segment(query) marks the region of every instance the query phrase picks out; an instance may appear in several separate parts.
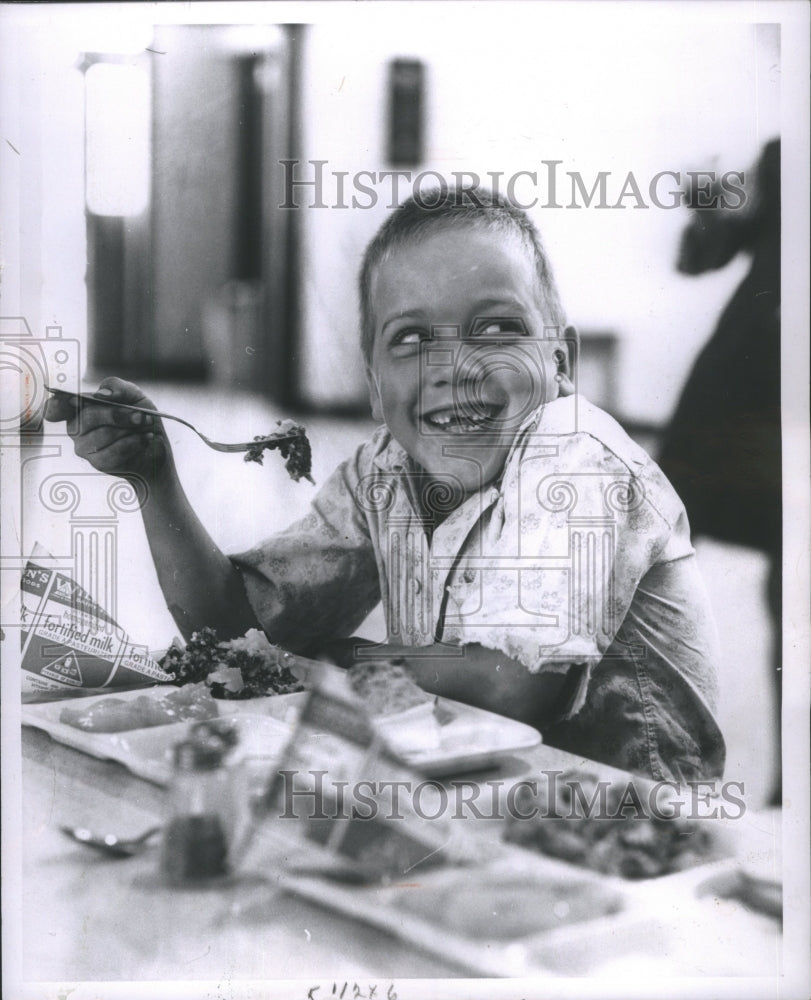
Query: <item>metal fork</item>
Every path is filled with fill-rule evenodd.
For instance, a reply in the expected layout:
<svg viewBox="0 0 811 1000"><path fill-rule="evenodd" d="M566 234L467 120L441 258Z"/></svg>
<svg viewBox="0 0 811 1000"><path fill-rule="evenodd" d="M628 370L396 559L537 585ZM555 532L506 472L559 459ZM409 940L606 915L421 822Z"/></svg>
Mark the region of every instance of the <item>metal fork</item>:
<svg viewBox="0 0 811 1000"><path fill-rule="evenodd" d="M52 388L45 385L46 390L55 396L65 397L92 403L98 405L112 406L120 409L143 413L155 417L173 420L185 426L191 430L209 447L219 452L233 453L244 452L257 448L264 441L272 441L275 445L294 440L301 436L300 431L285 432L281 431L260 437L250 442L234 443L224 443L211 440L188 421L178 416L155 410L106 398L99 398L90 394L70 392Z"/></svg>

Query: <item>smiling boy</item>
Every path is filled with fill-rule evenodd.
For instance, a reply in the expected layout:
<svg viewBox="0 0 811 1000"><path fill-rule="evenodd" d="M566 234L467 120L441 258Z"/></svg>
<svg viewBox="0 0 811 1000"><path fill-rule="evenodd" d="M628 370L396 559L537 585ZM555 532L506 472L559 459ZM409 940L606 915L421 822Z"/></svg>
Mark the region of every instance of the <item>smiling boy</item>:
<svg viewBox="0 0 811 1000"><path fill-rule="evenodd" d="M554 376L560 367L552 356L562 342L543 338L544 327L555 321L540 293L538 276L518 235L511 232L494 241L492 232L469 227L464 232L455 227L431 233L391 250L373 268L367 263L365 281L370 282L370 311L363 323L375 326L366 340L374 416L384 422L395 439L423 471L448 483L458 481L467 496L498 478L520 425L528 412L559 395ZM533 338L531 357L520 351L512 364L504 363L517 342ZM424 353L423 345L432 340L441 341L434 352L439 361Z"/></svg>
<svg viewBox="0 0 811 1000"><path fill-rule="evenodd" d="M658 779L720 777L725 749L715 719L714 635L682 505L660 471L612 419L576 395L571 377L575 331L567 327L546 256L535 228L522 212L483 191L440 192L431 209L410 200L392 214L367 249L361 273L362 342L374 415L384 423L326 482L303 519L246 553L226 558L207 535L183 493L160 424L134 424L113 408L86 407L82 422L52 402L49 419L70 419L76 450L102 471L146 478L150 492L142 512L158 576L170 609L186 636L207 624L226 637L260 624L272 641L306 654L352 634L379 600L385 609L388 639L373 655L405 655L422 688L526 721L540 729L550 744ZM117 399L145 403L138 388L111 378L99 390ZM348 659L365 653L351 644Z"/></svg>

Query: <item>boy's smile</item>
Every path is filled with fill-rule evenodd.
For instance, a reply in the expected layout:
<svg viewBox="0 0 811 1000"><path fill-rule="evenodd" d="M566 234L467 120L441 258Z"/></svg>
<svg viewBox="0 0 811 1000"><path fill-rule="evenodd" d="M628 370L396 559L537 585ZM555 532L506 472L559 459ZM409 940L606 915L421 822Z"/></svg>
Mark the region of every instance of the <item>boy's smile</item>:
<svg viewBox="0 0 811 1000"><path fill-rule="evenodd" d="M454 484L459 501L499 477L517 430L538 406L557 397L555 350L562 346L555 336L546 339L536 274L530 253L517 237L468 226L436 231L393 250L379 266L372 283L375 333L370 370L373 408L414 461L433 478Z"/></svg>

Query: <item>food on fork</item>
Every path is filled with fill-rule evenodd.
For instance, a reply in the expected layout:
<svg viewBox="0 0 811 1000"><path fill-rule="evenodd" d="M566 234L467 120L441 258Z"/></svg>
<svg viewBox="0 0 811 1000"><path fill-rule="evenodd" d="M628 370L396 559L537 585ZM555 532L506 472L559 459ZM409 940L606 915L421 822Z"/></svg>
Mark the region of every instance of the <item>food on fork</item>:
<svg viewBox="0 0 811 1000"><path fill-rule="evenodd" d="M97 394L69 392L45 385L45 389L57 399L66 398L99 406L113 407L138 414L145 414L148 420L156 418L175 421L191 430L212 449L223 453L245 452L245 461L254 461L262 464L264 450L278 448L283 458L287 459L286 466L288 472L295 481L305 478L314 483L310 475L311 463L311 448L303 427L289 420L277 421L278 429L266 435L257 435L252 443L229 443L214 441L201 432L194 424L179 416L161 411L149 406L137 405L101 395L112 391L103 387Z"/></svg>
<svg viewBox="0 0 811 1000"><path fill-rule="evenodd" d="M246 452L244 460L262 464L264 450L278 448L282 457L286 459L285 467L292 479L297 482L302 478L314 482L311 476L311 447L304 428L290 420L278 421L278 429L267 435L261 435L254 438L254 443Z"/></svg>
<svg viewBox="0 0 811 1000"><path fill-rule="evenodd" d="M218 714L218 707L205 684L197 684L173 690L157 698L144 695L128 700L113 696L100 698L89 705L63 708L58 721L86 732L101 733L112 733L172 724L185 721L199 721L215 718Z"/></svg>

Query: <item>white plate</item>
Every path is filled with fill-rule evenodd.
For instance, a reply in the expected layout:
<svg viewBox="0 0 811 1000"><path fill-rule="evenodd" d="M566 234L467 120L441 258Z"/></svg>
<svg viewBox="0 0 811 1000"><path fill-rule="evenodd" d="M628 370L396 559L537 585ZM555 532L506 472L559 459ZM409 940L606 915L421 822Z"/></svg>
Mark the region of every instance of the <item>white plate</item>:
<svg viewBox="0 0 811 1000"><path fill-rule="evenodd" d="M400 756L411 766L430 777L443 777L485 768L491 766L508 753L530 749L541 743L541 734L530 726L491 712L448 699L438 699L444 713L454 717L439 728L439 745L420 751L400 752ZM269 715L288 724L295 724L307 696L306 692L279 696L229 704L241 704L249 711ZM381 733L385 736L386 717L376 717L375 721Z"/></svg>
<svg viewBox="0 0 811 1000"><path fill-rule="evenodd" d="M532 748L541 742L540 733L531 727L499 715L443 698L441 703L454 717L441 728L440 746L402 755L408 764L430 777L441 777L463 773L491 766L508 753ZM112 734L90 733L59 722L63 707L76 707L74 698L62 701L22 705L22 724L45 730L59 742L98 758L117 760L137 775L162 784L168 779L167 765L161 756L169 739L173 743L181 740L191 723L182 723ZM221 716L264 717L277 728L264 727L270 740L272 732L288 736L308 695L304 692L242 701L218 701ZM160 686L87 698L84 703L91 705L101 697L117 697L127 701L142 696L161 697L167 689ZM245 724L260 727L260 722Z"/></svg>
<svg viewBox="0 0 811 1000"><path fill-rule="evenodd" d="M443 700L443 705L450 708L455 714L455 719L440 727L440 747L422 751L407 752L402 755L408 763L431 777L439 777L467 772L491 766L507 753L533 748L541 743L540 733L532 727L499 715L453 701Z"/></svg>

